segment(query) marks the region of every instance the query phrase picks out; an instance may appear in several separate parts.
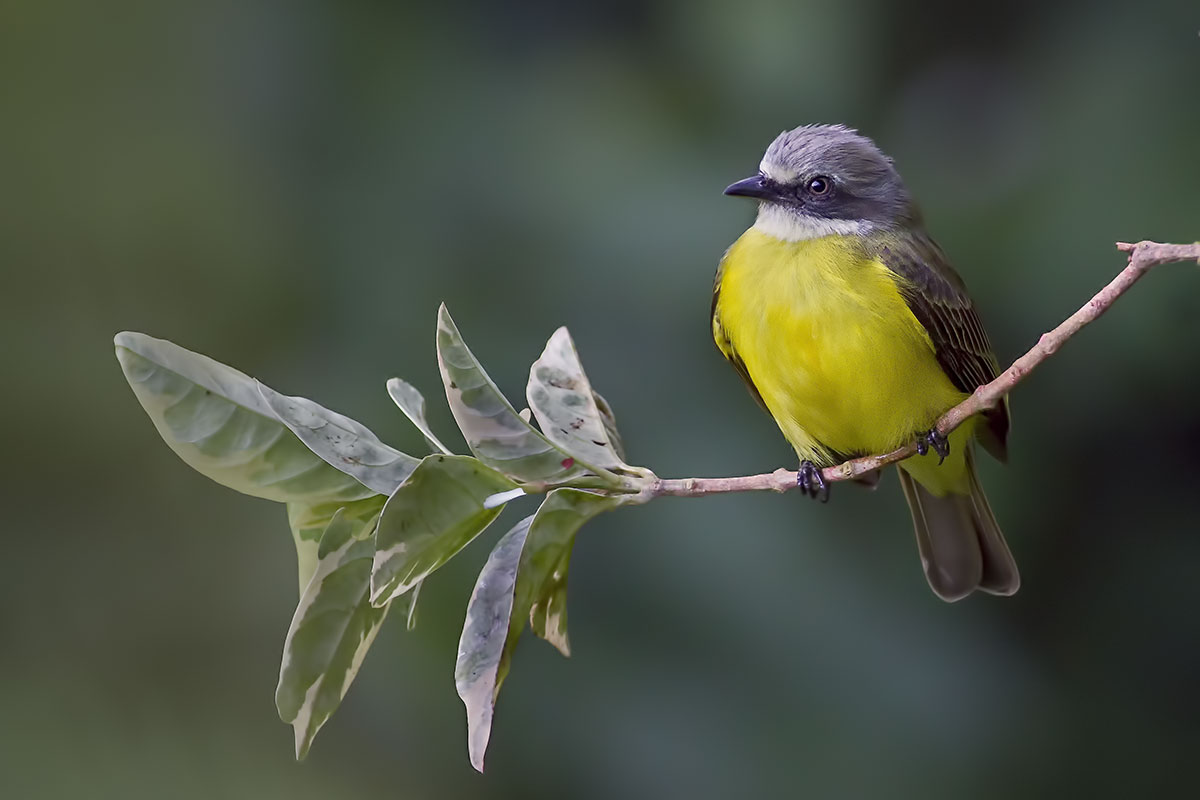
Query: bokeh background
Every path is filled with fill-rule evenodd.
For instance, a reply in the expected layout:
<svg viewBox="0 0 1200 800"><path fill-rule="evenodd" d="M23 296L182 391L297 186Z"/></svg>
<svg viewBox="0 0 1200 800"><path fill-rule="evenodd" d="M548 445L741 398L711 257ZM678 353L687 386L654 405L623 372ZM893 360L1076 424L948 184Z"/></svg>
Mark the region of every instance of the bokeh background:
<svg viewBox="0 0 1200 800"><path fill-rule="evenodd" d="M943 605L926 589L896 480L871 493L843 487L825 508L791 494L662 501L595 520L578 539L570 582L571 660L527 636L501 697L485 777L471 771L451 668L472 579L514 510L426 584L418 630L389 621L346 700L300 765L272 704L280 649L295 601L294 557L283 508L235 494L190 471L161 442L120 375L110 337L125 328L168 338L362 420L388 441L417 453L422 443L385 396L384 379L400 374L428 392L436 429L455 437L438 389L433 343L435 307L443 299L499 384L519 399L528 366L556 325L569 324L594 382L615 405L632 459L666 476L746 474L793 463L792 453L708 340L709 287L719 254L752 220L751 204L721 196L723 186L750 173L775 133L804 122L839 121L861 128L892 155L972 290L1005 364L1085 300L1123 265L1113 240L1200 238L1200 15L1194 2L963 3L636 1L379 3L264 0L63 2L16 0L0 10L0 241L5 462L0 634L0 796L7 798L1011 797L1136 796L1194 791L1200 732L1200 518L1197 514L1200 274L1187 264L1161 268L1017 390L1009 467L984 463L984 481L1024 573L1020 595Z"/></svg>

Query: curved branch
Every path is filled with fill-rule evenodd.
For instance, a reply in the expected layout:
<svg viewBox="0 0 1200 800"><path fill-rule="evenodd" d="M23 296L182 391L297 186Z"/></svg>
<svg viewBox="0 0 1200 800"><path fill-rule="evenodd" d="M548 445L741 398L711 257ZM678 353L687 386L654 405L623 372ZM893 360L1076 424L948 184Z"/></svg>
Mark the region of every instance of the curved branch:
<svg viewBox="0 0 1200 800"><path fill-rule="evenodd" d="M1101 316L1124 293L1152 267L1167 263L1195 260L1200 264L1200 243L1189 245L1165 244L1143 241L1135 244L1117 243L1117 248L1128 254L1128 266L1082 307L1051 331L1042 335L1037 344L991 382L979 387L968 397L939 418L935 428L946 436L972 416L994 406L1034 369L1058 350L1062 344L1089 323ZM783 492L796 487L797 473L783 468L771 473L727 478L658 479L641 493L645 500L659 496L695 497L719 493L768 490ZM850 460L822 471L824 478L831 482L848 480L912 456L916 451L916 442L888 453Z"/></svg>

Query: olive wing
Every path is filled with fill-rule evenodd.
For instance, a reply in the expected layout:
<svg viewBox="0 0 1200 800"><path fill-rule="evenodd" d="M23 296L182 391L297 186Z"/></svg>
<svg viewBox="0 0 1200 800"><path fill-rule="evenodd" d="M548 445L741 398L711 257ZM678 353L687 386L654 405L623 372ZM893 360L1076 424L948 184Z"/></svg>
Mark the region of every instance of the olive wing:
<svg viewBox="0 0 1200 800"><path fill-rule="evenodd" d="M959 390L969 393L994 379L1000 371L991 345L963 281L951 266L940 248L928 236L919 235L910 239L892 237L869 240L875 255L902 280L898 282L902 295L913 314L927 331L934 345L936 357L944 372ZM1010 425L1007 398L1001 404L983 413L985 424L979 431L980 443L1001 462L1007 460L1007 435Z"/></svg>

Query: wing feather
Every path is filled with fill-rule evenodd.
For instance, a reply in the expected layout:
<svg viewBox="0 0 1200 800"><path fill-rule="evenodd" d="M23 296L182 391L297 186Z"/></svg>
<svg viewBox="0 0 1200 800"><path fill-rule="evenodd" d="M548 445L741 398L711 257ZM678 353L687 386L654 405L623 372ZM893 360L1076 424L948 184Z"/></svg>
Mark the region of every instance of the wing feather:
<svg viewBox="0 0 1200 800"><path fill-rule="evenodd" d="M868 245L888 268L900 277L899 286L910 309L929 334L939 363L954 385L961 391L969 393L994 379L1000 371L989 340L962 280L950 265L941 249L926 234L911 237L868 238ZM1010 423L1007 400L983 414L986 424L980 430L980 443L1000 461L1007 459L1006 439Z"/></svg>
<svg viewBox="0 0 1200 800"><path fill-rule="evenodd" d="M710 315L711 326L714 340L718 348L735 369L760 407L769 412L759 390L754 383L744 362L733 346L732 342L723 329L718 311L718 304L724 265L724 257L719 266L714 282Z"/></svg>

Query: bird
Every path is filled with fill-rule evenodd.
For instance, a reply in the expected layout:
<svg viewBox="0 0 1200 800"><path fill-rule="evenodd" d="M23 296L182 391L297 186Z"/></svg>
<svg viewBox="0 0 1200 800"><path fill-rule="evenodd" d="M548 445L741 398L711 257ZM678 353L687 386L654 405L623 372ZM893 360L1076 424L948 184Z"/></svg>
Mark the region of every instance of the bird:
<svg viewBox="0 0 1200 800"><path fill-rule="evenodd" d="M1005 463L1010 420L1007 399L944 436L934 426L941 415L998 374L997 360L966 286L926 229L923 218L893 163L871 139L844 125L807 125L781 133L768 147L755 175L728 186L724 194L757 200L757 218L721 257L714 282L711 311L712 334L719 349L777 425L800 459L797 482L803 494L826 501L831 491L820 470L855 457L885 453L915 441L918 454L898 463L899 480L911 511L920 559L932 592L951 603L977 590L1007 597L1020 588L1019 571L979 481L974 443ZM876 483L878 471L862 482Z"/></svg>

